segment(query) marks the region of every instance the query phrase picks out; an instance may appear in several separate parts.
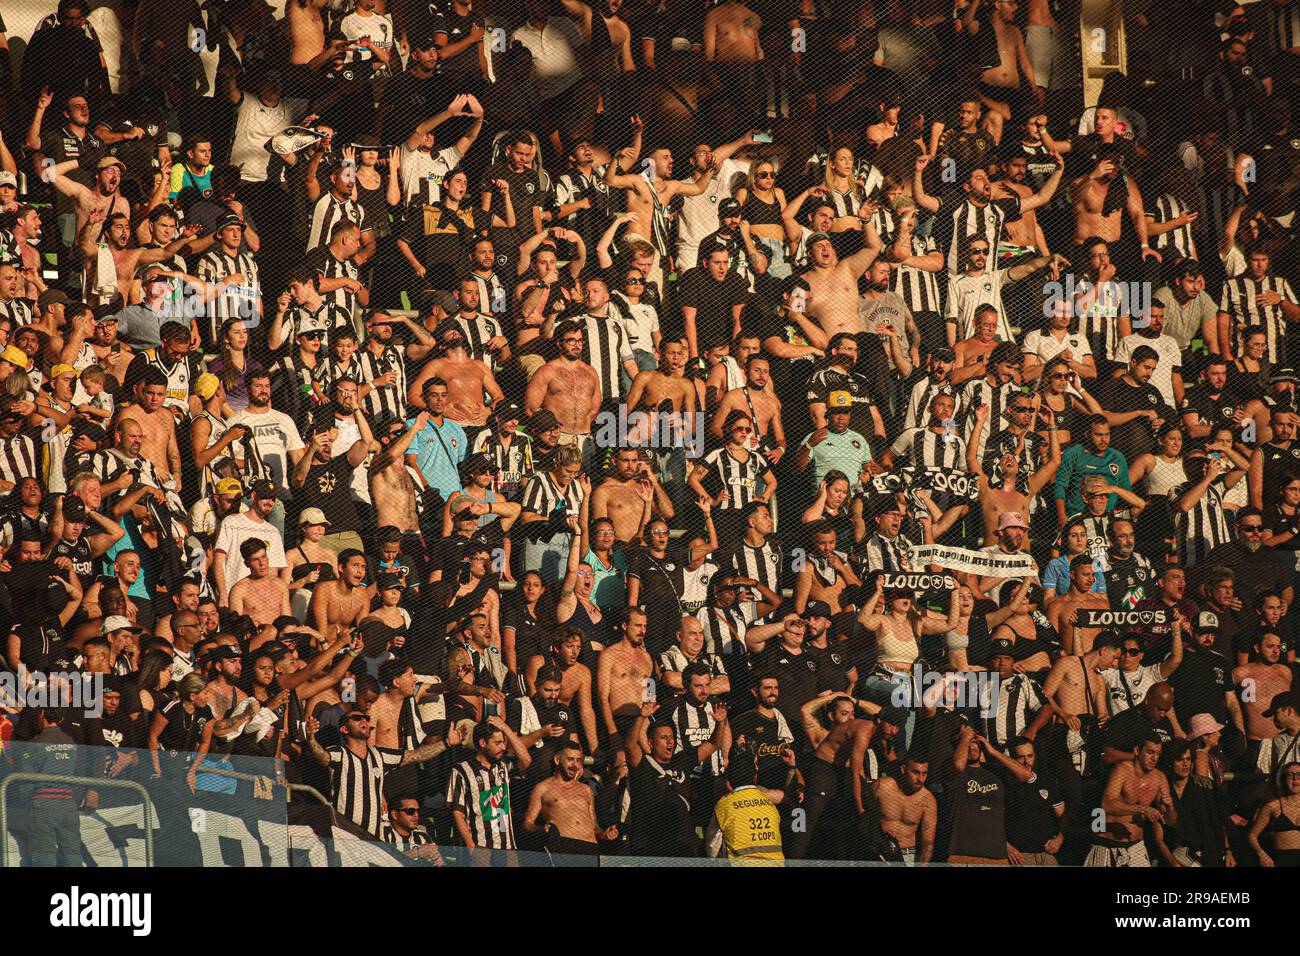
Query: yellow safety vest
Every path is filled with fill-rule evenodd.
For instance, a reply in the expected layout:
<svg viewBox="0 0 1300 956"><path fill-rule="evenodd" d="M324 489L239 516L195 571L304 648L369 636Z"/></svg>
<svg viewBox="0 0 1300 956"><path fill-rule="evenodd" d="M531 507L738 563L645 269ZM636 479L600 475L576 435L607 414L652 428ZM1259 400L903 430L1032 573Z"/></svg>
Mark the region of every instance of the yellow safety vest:
<svg viewBox="0 0 1300 956"><path fill-rule="evenodd" d="M772 801L757 787L746 786L720 798L715 805L715 818L723 837L727 859L784 860L779 813Z"/></svg>

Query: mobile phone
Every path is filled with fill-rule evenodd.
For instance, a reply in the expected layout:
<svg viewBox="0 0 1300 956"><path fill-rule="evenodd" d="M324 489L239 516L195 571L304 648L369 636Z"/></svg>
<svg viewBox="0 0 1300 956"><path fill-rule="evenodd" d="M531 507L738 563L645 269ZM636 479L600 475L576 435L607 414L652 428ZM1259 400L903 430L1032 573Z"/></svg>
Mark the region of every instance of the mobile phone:
<svg viewBox="0 0 1300 956"><path fill-rule="evenodd" d="M643 684L642 703L654 703L657 699L656 681L652 678L645 678Z"/></svg>
<svg viewBox="0 0 1300 956"><path fill-rule="evenodd" d="M755 133L753 137L753 142L757 144L770 144L774 142L773 133L769 130Z"/></svg>
<svg viewBox="0 0 1300 956"><path fill-rule="evenodd" d="M500 710L497 704L491 701L485 701L483 705L483 714L484 718L496 716L500 716Z"/></svg>

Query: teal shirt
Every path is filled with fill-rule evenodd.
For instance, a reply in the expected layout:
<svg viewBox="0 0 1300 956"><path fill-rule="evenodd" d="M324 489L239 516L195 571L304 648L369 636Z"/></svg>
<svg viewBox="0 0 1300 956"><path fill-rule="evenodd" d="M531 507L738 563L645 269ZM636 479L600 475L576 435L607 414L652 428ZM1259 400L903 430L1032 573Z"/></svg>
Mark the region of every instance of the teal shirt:
<svg viewBox="0 0 1300 956"><path fill-rule="evenodd" d="M621 551L612 552L612 566L607 568L597 556L594 551L589 549L582 561L594 570L594 582L591 599L601 610L613 610L626 606L626 594L625 575L628 569L628 563Z"/></svg>
<svg viewBox="0 0 1300 956"><path fill-rule="evenodd" d="M407 454L415 456L417 466L430 486L438 490L444 501L462 487L458 467L468 454L466 435L460 425L445 417L440 428L432 419L416 434L407 450ZM407 420L408 427L414 424L414 418Z"/></svg>
<svg viewBox="0 0 1300 956"><path fill-rule="evenodd" d="M1081 484L1084 477L1092 475L1101 475L1108 483L1131 490L1128 464L1122 453L1110 446L1102 455L1091 454L1080 444L1071 446L1065 450L1055 481L1054 498L1065 502L1066 515L1074 515L1085 511L1085 503L1081 494ZM1113 510L1117 507L1118 497L1112 494L1108 497L1107 510Z"/></svg>
<svg viewBox="0 0 1300 956"><path fill-rule="evenodd" d="M850 429L838 434L830 431L815 447L811 447L809 457L812 468L814 486L818 486L830 470L839 470L845 474L851 485L856 482L858 474L865 463L871 461L872 457L868 442L861 434ZM813 437L810 433L802 443L803 447L808 447Z"/></svg>

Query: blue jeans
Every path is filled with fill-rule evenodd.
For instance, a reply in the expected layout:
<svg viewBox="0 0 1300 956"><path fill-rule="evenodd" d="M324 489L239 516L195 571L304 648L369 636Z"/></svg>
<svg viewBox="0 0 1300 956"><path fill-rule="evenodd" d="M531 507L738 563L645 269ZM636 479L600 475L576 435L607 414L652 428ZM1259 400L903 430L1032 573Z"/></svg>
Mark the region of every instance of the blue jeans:
<svg viewBox="0 0 1300 956"><path fill-rule="evenodd" d="M656 370L658 367L658 360L652 352L640 349L634 349L633 355L639 370Z"/></svg>

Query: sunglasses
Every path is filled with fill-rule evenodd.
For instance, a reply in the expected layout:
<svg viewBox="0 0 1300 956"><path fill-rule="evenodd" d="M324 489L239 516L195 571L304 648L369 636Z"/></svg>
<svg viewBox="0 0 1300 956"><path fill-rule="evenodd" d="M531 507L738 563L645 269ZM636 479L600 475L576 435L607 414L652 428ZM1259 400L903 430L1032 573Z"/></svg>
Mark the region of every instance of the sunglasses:
<svg viewBox="0 0 1300 956"><path fill-rule="evenodd" d="M1009 409L1013 413L1029 413L1033 411L1032 406L1016 406Z"/></svg>
<svg viewBox="0 0 1300 956"><path fill-rule="evenodd" d="M303 338L314 340L320 340L324 338L324 333L319 331L312 331L301 333Z"/></svg>
<svg viewBox="0 0 1300 956"><path fill-rule="evenodd" d="M1239 525L1240 529L1244 532L1258 533L1263 531L1262 525Z"/></svg>
<svg viewBox="0 0 1300 956"><path fill-rule="evenodd" d="M753 430L752 428L743 426L737 426L732 429L733 433L742 434L750 434Z"/></svg>
<svg viewBox="0 0 1300 956"><path fill-rule="evenodd" d="M1124 648L1122 652L1124 656L1139 656L1144 652L1139 648Z"/></svg>
<svg viewBox="0 0 1300 956"><path fill-rule="evenodd" d="M629 277L625 280L625 284L632 284L644 286L646 284L644 278L638 276L634 277Z"/></svg>
<svg viewBox="0 0 1300 956"><path fill-rule="evenodd" d="M418 814L420 808L416 807L406 807L404 808L396 808L393 812L405 814Z"/></svg>

